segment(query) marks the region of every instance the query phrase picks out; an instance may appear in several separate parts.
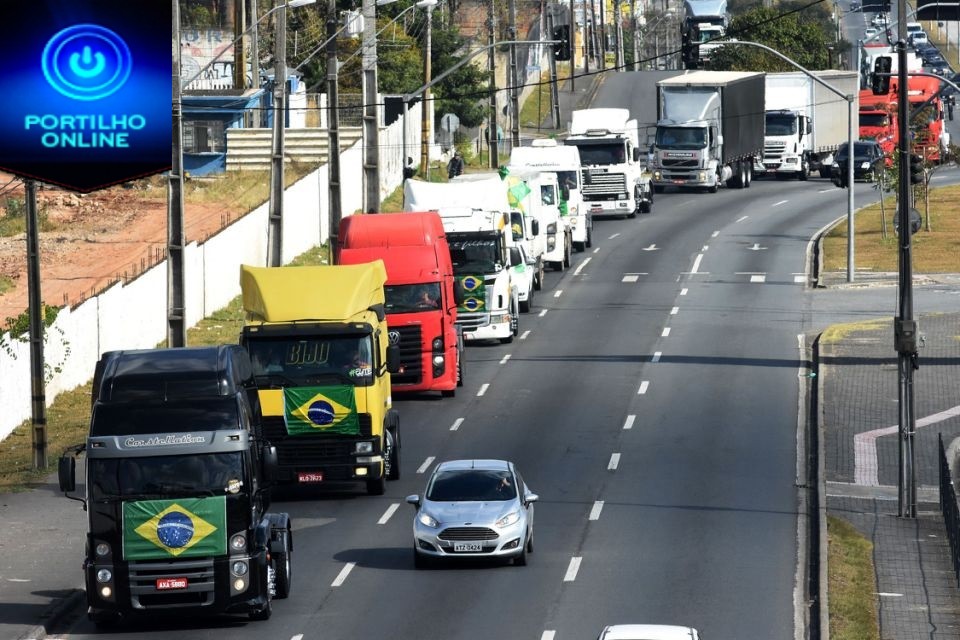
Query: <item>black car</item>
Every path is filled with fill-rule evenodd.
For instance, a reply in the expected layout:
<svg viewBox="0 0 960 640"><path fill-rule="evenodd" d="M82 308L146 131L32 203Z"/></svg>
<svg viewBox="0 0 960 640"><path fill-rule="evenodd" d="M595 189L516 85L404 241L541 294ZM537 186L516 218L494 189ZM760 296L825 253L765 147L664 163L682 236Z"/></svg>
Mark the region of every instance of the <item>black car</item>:
<svg viewBox="0 0 960 640"><path fill-rule="evenodd" d="M925 65L929 70L932 73L943 76L949 76L952 72L949 63L945 60L939 60Z"/></svg>
<svg viewBox="0 0 960 640"><path fill-rule="evenodd" d="M854 143L854 180L860 180L873 181L884 166L884 154L878 142L871 141L858 141ZM834 162L831 168L831 180L838 187L846 187L848 173L847 164L849 155L848 146L844 142L834 156Z"/></svg>

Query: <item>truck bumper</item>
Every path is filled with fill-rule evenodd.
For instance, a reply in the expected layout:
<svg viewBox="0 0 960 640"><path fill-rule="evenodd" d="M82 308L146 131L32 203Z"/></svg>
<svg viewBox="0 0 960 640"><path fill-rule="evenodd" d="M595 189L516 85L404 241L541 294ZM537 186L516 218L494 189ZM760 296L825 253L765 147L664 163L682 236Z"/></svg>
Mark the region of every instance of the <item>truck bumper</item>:
<svg viewBox="0 0 960 640"><path fill-rule="evenodd" d="M457 322L463 329L464 340L468 342L505 338L512 335L512 329L509 311L499 311L491 314L459 314Z"/></svg>
<svg viewBox="0 0 960 640"><path fill-rule="evenodd" d="M420 352L420 370L414 373L402 372L402 377L395 373L391 378L393 391L398 392L445 391L453 389L457 386L457 349L455 345L442 353ZM407 382L397 382L398 378L412 380Z"/></svg>
<svg viewBox="0 0 960 640"><path fill-rule="evenodd" d="M616 216L623 216L631 213L636 210L636 205L634 201L628 199L626 200L597 201L591 202L585 202L584 206L590 213L593 217Z"/></svg>
<svg viewBox="0 0 960 640"><path fill-rule="evenodd" d="M696 172L684 173L673 171L661 171L655 172L652 182L654 186L661 187L668 186L691 187L713 187L716 183L716 176L704 170L700 170Z"/></svg>

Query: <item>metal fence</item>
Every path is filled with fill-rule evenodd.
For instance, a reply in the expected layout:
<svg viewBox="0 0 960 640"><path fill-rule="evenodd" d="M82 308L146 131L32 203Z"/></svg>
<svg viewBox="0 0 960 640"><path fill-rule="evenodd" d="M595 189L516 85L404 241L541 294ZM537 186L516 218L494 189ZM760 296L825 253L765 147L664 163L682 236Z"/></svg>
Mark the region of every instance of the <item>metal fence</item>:
<svg viewBox="0 0 960 640"><path fill-rule="evenodd" d="M960 509L958 509L957 497L943 442L942 434L938 435L940 470L939 476L940 492L940 504L950 545L955 574L958 582L960 587Z"/></svg>

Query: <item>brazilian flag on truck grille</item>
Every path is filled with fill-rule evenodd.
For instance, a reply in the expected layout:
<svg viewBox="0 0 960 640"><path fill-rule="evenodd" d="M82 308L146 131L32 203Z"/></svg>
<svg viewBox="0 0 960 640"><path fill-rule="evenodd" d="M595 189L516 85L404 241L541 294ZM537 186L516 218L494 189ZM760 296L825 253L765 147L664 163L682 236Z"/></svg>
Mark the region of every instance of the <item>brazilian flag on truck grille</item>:
<svg viewBox="0 0 960 640"><path fill-rule="evenodd" d="M166 500L149 500L123 503L123 555L126 560L144 560L225 555L227 539L226 524L226 496Z"/></svg>
<svg viewBox="0 0 960 640"><path fill-rule="evenodd" d="M298 435L312 433L332 433L344 435L359 435L359 423L353 386L345 385L331 386L284 388L284 417L287 433L291 435Z"/></svg>
<svg viewBox="0 0 960 640"><path fill-rule="evenodd" d="M479 312L484 310L486 295L484 277L481 275L467 275L458 278L464 293L462 302L457 309L461 312Z"/></svg>

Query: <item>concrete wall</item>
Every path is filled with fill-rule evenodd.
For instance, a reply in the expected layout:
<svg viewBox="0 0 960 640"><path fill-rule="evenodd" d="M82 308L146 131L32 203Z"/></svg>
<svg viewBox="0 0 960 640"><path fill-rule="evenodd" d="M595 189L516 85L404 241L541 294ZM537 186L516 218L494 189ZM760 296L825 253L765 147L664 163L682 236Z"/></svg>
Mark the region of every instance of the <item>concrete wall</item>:
<svg viewBox="0 0 960 640"><path fill-rule="evenodd" d="M92 378L95 364L104 350L152 348L166 339L167 263L163 261L127 284L119 283L75 307L62 309L47 333L44 358L48 366L46 397L49 406L58 394L83 384ZM267 203L242 217L202 244L190 243L185 251L187 325L191 326L227 304L239 294L239 264L265 265L267 257ZM327 165L323 165L285 191L283 229L283 263L329 238ZM30 356L28 343L4 334L0 342L0 441L31 416ZM381 192L385 197L402 182L402 123L398 121L380 133ZM362 204L362 142L358 142L340 155L342 210L345 216L359 210ZM408 145L416 149L420 143L420 127L408 127ZM419 123L419 105L410 110L410 118Z"/></svg>

